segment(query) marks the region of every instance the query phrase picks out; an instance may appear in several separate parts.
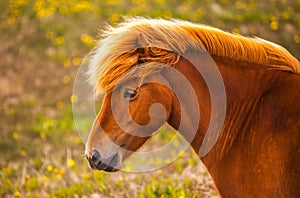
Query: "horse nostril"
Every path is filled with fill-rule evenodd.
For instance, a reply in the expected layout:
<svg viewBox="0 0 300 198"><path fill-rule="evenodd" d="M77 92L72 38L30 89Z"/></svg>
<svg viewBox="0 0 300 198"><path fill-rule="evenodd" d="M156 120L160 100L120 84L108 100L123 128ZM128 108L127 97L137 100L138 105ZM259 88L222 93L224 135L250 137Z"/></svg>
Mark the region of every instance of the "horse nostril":
<svg viewBox="0 0 300 198"><path fill-rule="evenodd" d="M92 162L96 162L100 161L101 156L99 152L95 149L92 151L92 155L91 158L90 158Z"/></svg>
<svg viewBox="0 0 300 198"><path fill-rule="evenodd" d="M126 146L126 144L121 144L120 147L122 148Z"/></svg>

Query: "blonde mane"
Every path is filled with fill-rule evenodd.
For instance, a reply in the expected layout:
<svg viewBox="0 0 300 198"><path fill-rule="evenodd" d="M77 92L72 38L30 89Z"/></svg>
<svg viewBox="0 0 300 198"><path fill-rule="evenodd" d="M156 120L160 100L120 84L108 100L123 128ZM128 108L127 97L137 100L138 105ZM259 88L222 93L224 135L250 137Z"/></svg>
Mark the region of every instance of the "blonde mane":
<svg viewBox="0 0 300 198"><path fill-rule="evenodd" d="M300 65L298 60L294 57L284 48L274 43L257 38L249 38L228 33L216 28L179 20L147 19L138 17L127 19L116 27L108 26L104 32L97 46L91 54L88 71L89 81L94 85L97 90L111 91L116 84L121 80L132 77L135 73L130 71L130 75L123 75L135 66L141 63L150 62L158 62L170 65L176 64L181 54L191 50L205 51L214 56L224 57L246 62L263 65L277 69L300 73ZM152 63L149 67L144 66L143 69L147 68L145 75L158 70Z"/></svg>

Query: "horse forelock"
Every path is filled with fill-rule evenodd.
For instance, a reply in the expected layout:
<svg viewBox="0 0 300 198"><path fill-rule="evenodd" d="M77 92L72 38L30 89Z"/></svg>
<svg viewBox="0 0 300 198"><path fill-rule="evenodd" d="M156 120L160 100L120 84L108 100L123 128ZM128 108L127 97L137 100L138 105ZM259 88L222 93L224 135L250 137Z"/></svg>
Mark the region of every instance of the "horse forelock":
<svg viewBox="0 0 300 198"><path fill-rule="evenodd" d="M179 59L179 55L191 50L201 51L205 50L212 55L229 58L240 61L263 65L277 69L290 71L296 73L300 73L300 65L298 60L294 57L284 48L274 43L257 38L249 38L238 35L231 34L215 28L203 25L195 24L190 22L178 20L148 19L139 17L126 19L116 27L108 26L104 32L100 41L92 53L89 65L88 74L90 82L98 90L110 90L117 84L120 79L124 80L124 74L133 67L140 63L153 61L171 65L176 63ZM153 66L147 70L147 74L152 71L158 71ZM135 74L131 71L131 75L125 75L128 78Z"/></svg>
<svg viewBox="0 0 300 198"><path fill-rule="evenodd" d="M117 85L122 83L127 80L134 78L143 78L153 73L161 71L166 65L170 66L174 65L179 61L180 55L170 51L153 47L147 47L145 48L137 48L133 50L130 50L123 54L116 56L116 58L112 58L111 62L105 66L101 68L95 68L96 72L100 73L100 77L95 76L95 88L98 93L105 91L111 92Z"/></svg>

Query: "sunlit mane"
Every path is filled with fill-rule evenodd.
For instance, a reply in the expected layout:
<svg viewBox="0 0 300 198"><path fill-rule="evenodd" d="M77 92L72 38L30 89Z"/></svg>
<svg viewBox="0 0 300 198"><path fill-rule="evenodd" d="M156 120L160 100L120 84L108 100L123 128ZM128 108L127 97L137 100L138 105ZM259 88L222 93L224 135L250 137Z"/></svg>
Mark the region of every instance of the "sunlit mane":
<svg viewBox="0 0 300 198"><path fill-rule="evenodd" d="M179 55L191 50L206 50L212 55L230 58L235 60L264 65L270 67L281 70L285 70L300 74L300 65L298 60L290 54L287 50L280 46L271 42L256 38L248 38L238 35L231 34L218 29L185 21L177 20L150 19L140 18L131 18L115 27L108 26L104 32L101 39L91 55L88 73L90 81L98 90L111 90L128 70L139 63L155 61L171 65L176 64L179 59ZM151 63L152 68L148 68L147 74L152 71L158 71ZM127 79L131 76L125 75Z"/></svg>

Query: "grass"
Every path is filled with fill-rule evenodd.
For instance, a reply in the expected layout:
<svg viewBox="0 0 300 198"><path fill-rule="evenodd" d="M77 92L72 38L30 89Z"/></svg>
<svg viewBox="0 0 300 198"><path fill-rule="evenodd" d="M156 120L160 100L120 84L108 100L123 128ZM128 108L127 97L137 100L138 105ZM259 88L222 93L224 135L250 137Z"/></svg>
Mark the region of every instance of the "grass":
<svg viewBox="0 0 300 198"><path fill-rule="evenodd" d="M83 156L84 150L84 145L75 128L72 115L72 86L78 68L85 55L94 47L98 32L105 23L114 24L122 20L122 16L137 16L172 18L178 18L208 24L232 32L261 37L275 42L285 47L299 59L300 55L300 25L299 0L278 0L258 1L222 0L218 1L206 0L200 2L194 0L182 1L152 0L148 1L132 0L86 1L76 0L72 1L66 0L61 1L47 0L15 0L0 2L0 106L0 152L0 197L165 197L213 197L218 195L213 188L211 179L197 157L190 150L170 165L161 169L145 173L134 173L120 172L112 174L91 170ZM160 133L154 140L154 146L169 138L168 133Z"/></svg>

